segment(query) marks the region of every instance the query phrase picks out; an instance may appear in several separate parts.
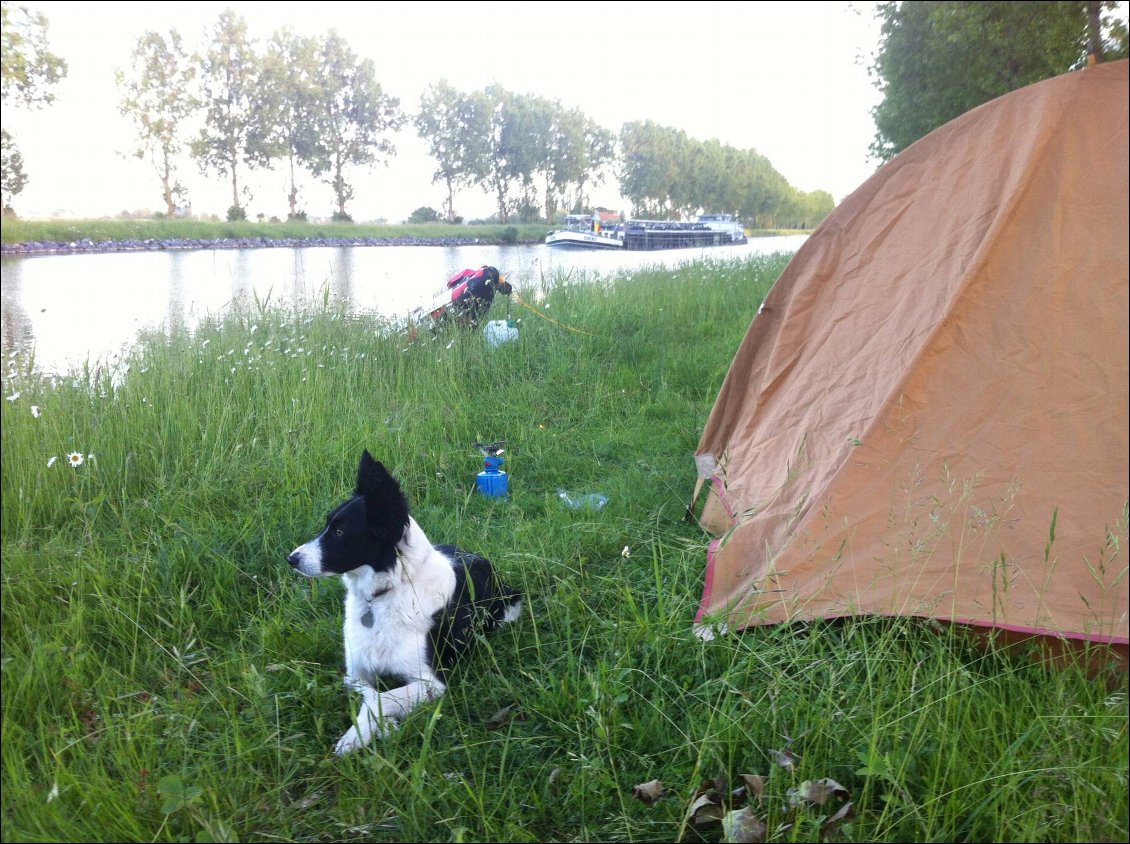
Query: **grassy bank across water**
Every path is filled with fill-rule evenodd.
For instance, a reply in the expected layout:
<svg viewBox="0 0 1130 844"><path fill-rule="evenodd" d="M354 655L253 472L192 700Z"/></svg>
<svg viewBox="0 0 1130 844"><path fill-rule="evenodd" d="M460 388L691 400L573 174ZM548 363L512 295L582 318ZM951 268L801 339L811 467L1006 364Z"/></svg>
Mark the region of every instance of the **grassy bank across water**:
<svg viewBox="0 0 1130 844"><path fill-rule="evenodd" d="M379 318L267 305L207 322L190 335L174 327L143 339L120 380L93 370L49 383L14 360L5 376L2 415L2 840L718 841L722 829L690 811L705 780L723 797L748 773L762 776L763 797L748 800L771 841L1118 840L1128 835L1126 678L1112 689L1073 668L1050 668L994 650L982 651L944 629L913 620L869 620L758 629L705 642L691 634L709 538L682 517L694 485L693 451L733 353L787 257L771 256L598 278L559 277L523 294L519 340L492 349L478 332L449 333L408 342ZM414 712L400 730L369 750L338 759L330 753L355 703L341 684L341 585L290 572L285 554L320 528L326 510L350 492L361 448L367 448L399 476L429 537L483 552L528 598L524 617L491 637L454 673L447 696ZM472 443L505 438L511 496L487 500L473 490L481 460ZM569 510L557 490L608 495L601 510ZM841 785L823 805L806 798L824 777Z"/></svg>
<svg viewBox="0 0 1130 844"><path fill-rule="evenodd" d="M349 240L366 238L393 241L407 239L478 241L493 243L541 242L549 229L545 224L505 225L450 225L446 224L380 225L342 223L270 222L221 222L173 219L97 220L6 220L2 227L2 243L7 244L42 242L69 242L87 239L97 242L144 240L213 240L262 238L269 240L310 239L330 239Z"/></svg>
<svg viewBox="0 0 1130 844"><path fill-rule="evenodd" d="M27 220L6 218L0 230L0 240L4 244L51 242L65 243L90 239L94 243L145 240L236 240L262 238L269 240L318 239L352 240L357 239L387 240L393 242L411 239L444 241L459 240L497 244L514 243L540 243L555 226L543 223L514 225L489 224L477 225L419 224L373 225L369 224L294 222L222 222L170 219ZM766 230L752 233L757 236L803 233L791 231Z"/></svg>

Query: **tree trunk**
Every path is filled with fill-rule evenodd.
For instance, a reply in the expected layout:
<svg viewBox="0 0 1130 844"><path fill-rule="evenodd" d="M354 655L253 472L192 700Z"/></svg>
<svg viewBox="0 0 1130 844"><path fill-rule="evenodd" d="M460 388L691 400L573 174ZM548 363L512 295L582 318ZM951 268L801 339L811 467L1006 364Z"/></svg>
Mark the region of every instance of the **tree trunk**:
<svg viewBox="0 0 1130 844"><path fill-rule="evenodd" d="M235 156L233 156L230 163L232 176L233 198L232 208L236 208L240 207L239 196L237 168Z"/></svg>
<svg viewBox="0 0 1130 844"><path fill-rule="evenodd" d="M1097 0L1088 0L1087 5L1089 40L1088 64L1103 63L1103 52L1101 32L1101 3Z"/></svg>
<svg viewBox="0 0 1130 844"><path fill-rule="evenodd" d="M505 189L501 186L499 186L496 191L498 203L499 219L500 224L504 224L507 222L507 218L505 198Z"/></svg>
<svg viewBox="0 0 1130 844"><path fill-rule="evenodd" d="M166 204L166 216L172 218L175 216L176 208L173 189L170 183L171 177L171 164L168 150L166 148L163 152L163 167L161 176L162 180L163 197Z"/></svg>
<svg viewBox="0 0 1130 844"><path fill-rule="evenodd" d="M454 208L453 201L454 189L452 180L449 178L445 180L448 191L446 202L445 212L446 218L449 223L454 223Z"/></svg>
<svg viewBox="0 0 1130 844"><path fill-rule="evenodd" d="M343 221L346 216L346 212L345 205L346 201L345 192L345 183L342 175L343 167L343 163L339 155L335 160L335 171L334 188L338 203L338 212Z"/></svg>
<svg viewBox="0 0 1130 844"><path fill-rule="evenodd" d="M297 189L295 181L294 153L292 148L288 156L290 172L290 178L291 188L288 196L289 210L289 219L294 219L297 215Z"/></svg>

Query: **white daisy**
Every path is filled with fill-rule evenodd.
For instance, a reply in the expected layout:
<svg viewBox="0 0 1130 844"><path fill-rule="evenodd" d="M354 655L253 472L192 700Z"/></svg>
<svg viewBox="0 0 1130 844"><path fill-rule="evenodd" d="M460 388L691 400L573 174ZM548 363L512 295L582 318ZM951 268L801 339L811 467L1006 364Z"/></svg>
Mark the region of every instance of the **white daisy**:
<svg viewBox="0 0 1130 844"><path fill-rule="evenodd" d="M35 405L33 405L30 407L33 418L38 418L41 412L40 407Z"/></svg>
<svg viewBox="0 0 1130 844"><path fill-rule="evenodd" d="M54 456L50 457L47 463L47 467L50 468L54 465L57 460L57 456Z"/></svg>
<svg viewBox="0 0 1130 844"><path fill-rule="evenodd" d="M18 391L6 397L7 402L16 402L22 394Z"/></svg>
<svg viewBox="0 0 1130 844"><path fill-rule="evenodd" d="M72 452L67 455L68 464L73 468L76 468L82 464L85 459L83 454L78 452Z"/></svg>

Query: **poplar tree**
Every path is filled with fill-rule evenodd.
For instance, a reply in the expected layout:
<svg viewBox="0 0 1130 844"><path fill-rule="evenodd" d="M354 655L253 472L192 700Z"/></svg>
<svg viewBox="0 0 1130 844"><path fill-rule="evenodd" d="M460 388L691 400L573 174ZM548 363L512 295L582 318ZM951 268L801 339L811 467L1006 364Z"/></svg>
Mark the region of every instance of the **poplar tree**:
<svg viewBox="0 0 1130 844"><path fill-rule="evenodd" d="M289 220L305 220L305 212L298 209L297 167L312 166L317 157L318 135L316 120L319 112L320 82L320 45L316 38L296 35L290 28L284 28L273 35L262 63L261 82L254 97L256 113L252 146L265 150L269 156L286 158L290 183L287 196Z"/></svg>
<svg viewBox="0 0 1130 844"><path fill-rule="evenodd" d="M116 71L116 80L121 93L119 112L132 120L138 132L138 145L134 152L135 158L148 159L159 179L167 216L176 214L178 200L183 200L188 191L176 176L176 160L187 144L183 137L186 123L199 108L201 103L195 91L199 57L185 52L180 33L171 28L167 37L151 30L139 37L134 48L129 74L121 70Z"/></svg>
<svg viewBox="0 0 1130 844"><path fill-rule="evenodd" d="M398 98L385 94L377 80L373 60L360 60L345 40L332 29L320 42L318 79L320 84L314 118L319 137L310 159L312 171L333 189L337 205L334 220L351 221L345 205L354 197L354 187L347 179L347 169L354 167L370 167L375 163L388 163L377 156L393 156L397 150L387 133L399 131L407 121Z"/></svg>
<svg viewBox="0 0 1130 844"><path fill-rule="evenodd" d="M429 86L421 96L420 109L413 119L418 135L427 143L429 155L436 161L437 166L432 178L432 184L442 183L447 190L442 212L449 223L455 221L454 196L457 189L482 182L488 171L487 159L490 106L483 92L465 93L456 89L444 79Z"/></svg>
<svg viewBox="0 0 1130 844"><path fill-rule="evenodd" d="M492 85L483 90L489 105L487 167L485 178L481 184L484 192L493 194L497 206L499 223L507 223L516 205L512 192L513 186L522 184L522 175L525 170L525 161L528 151L523 149L523 133L522 104L520 96L498 85Z"/></svg>
<svg viewBox="0 0 1130 844"><path fill-rule="evenodd" d="M239 175L241 166L254 167L267 165L270 160L269 150L262 142L263 132L258 129L256 122L259 117L257 91L260 85L260 62L248 34L246 22L230 10L225 10L211 29L208 48L203 58L203 104L206 110L204 126L191 146L202 173L211 169L231 179L232 203L227 215L228 220L247 219L242 199L247 191L240 188Z"/></svg>

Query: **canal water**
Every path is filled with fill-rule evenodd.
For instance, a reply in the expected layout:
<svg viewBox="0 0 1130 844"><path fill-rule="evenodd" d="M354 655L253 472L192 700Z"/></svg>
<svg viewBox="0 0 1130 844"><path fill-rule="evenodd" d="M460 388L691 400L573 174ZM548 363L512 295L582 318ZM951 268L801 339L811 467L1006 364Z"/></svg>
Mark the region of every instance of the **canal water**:
<svg viewBox="0 0 1130 844"><path fill-rule="evenodd" d="M86 362L100 363L127 350L142 330L174 326L192 329L204 318L263 303L299 308L329 299L352 313L373 312L392 318L405 316L441 296L446 279L464 267L497 266L519 293L542 287L563 276L572 280L606 278L622 270L655 266L672 267L704 258L723 260L777 252L795 252L806 236L752 238L748 244L717 248L618 253L551 250L543 244L508 246L407 246L275 248L21 256L0 258L0 342L6 359L33 352L38 370L63 373Z"/></svg>

